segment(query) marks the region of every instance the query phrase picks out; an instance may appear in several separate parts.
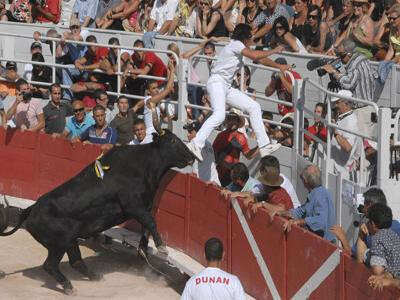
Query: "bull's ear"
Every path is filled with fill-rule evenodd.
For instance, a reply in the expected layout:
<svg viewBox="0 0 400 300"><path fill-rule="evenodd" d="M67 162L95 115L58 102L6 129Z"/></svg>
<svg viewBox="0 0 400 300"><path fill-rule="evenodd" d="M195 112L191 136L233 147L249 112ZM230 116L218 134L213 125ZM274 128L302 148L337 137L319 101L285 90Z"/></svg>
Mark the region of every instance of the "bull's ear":
<svg viewBox="0 0 400 300"><path fill-rule="evenodd" d="M160 143L160 136L156 133L153 132L152 134L153 138L153 142L156 146L157 145Z"/></svg>

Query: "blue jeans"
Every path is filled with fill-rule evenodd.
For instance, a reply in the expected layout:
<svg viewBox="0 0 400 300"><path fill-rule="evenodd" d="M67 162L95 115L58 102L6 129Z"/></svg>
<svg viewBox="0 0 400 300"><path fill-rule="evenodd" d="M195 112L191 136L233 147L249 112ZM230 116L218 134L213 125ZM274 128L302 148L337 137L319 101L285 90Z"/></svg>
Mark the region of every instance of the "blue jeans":
<svg viewBox="0 0 400 300"><path fill-rule="evenodd" d="M144 48L154 48L155 46L154 39L158 34L158 32L152 31L151 32L147 32L143 34L143 38Z"/></svg>

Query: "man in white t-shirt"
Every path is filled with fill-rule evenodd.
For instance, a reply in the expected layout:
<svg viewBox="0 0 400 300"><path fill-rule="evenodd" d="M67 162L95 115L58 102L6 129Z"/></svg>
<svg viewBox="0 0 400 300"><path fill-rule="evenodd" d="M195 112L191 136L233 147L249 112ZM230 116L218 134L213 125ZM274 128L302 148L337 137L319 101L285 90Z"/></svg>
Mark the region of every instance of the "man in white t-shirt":
<svg viewBox="0 0 400 300"><path fill-rule="evenodd" d="M290 68L286 65L280 65L266 57L271 54L266 51L252 50L248 47L251 43L251 27L246 24L237 24L233 32L230 43L223 48L212 65L211 75L207 83L207 91L210 97L210 101L213 111L211 115L205 122L194 139L187 145L198 160L202 160L201 150L204 146L205 142L213 130L221 124L225 119L225 108L227 104L249 114L251 125L255 133L260 153L262 157L270 154L279 148L281 144L272 144L267 136L262 119L261 105L239 90L232 87L232 83L235 75L240 69L243 64L243 56L264 65L280 69L282 73Z"/></svg>
<svg viewBox="0 0 400 300"><path fill-rule="evenodd" d="M360 157L362 149L362 142L361 138L349 133L339 130L335 130L331 143L331 157L334 162L334 172L341 173L344 178L354 180L354 178L350 176L357 168L357 162ZM342 128L356 132L360 132L357 115L353 112L351 102L348 101L339 97L334 97L330 100L334 104L338 114L337 118L336 125ZM352 92L348 90L340 90L338 94L345 97L352 97Z"/></svg>
<svg viewBox="0 0 400 300"><path fill-rule="evenodd" d="M146 144L150 143L154 140L153 139L152 133L148 134L145 122L143 119L136 119L133 124L133 132L135 136L133 140L129 142L129 145L133 145Z"/></svg>
<svg viewBox="0 0 400 300"><path fill-rule="evenodd" d="M220 186L221 185L219 180L215 162L215 156L213 148L210 142L206 141L205 145L202 149L203 161L201 162L196 161L193 165L193 171L202 181L214 183ZM198 130L200 129L201 125L198 121L196 121L183 126L188 132L188 138L190 142L196 135Z"/></svg>
<svg viewBox="0 0 400 300"><path fill-rule="evenodd" d="M226 300L230 299L235 300L244 300L245 296L243 288L238 277L220 269L224 254L222 242L217 238L210 238L205 245L205 254L207 262L207 267L200 273L191 277L186 284L185 288L181 297L181 300Z"/></svg>

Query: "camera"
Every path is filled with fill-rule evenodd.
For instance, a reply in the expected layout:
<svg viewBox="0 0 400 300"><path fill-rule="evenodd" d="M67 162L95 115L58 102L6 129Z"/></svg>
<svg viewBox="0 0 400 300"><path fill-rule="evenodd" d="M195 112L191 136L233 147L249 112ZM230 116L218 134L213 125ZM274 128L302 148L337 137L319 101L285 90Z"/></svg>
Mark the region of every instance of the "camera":
<svg viewBox="0 0 400 300"><path fill-rule="evenodd" d="M318 59L313 59L308 62L307 64L307 68L310 72L316 69L319 76L322 77L327 74L327 71L321 68L323 66L328 64L335 68L337 70L338 70L342 67L342 63L340 59L338 58L330 59L324 58L320 58L322 59L316 58Z"/></svg>
<svg viewBox="0 0 400 300"><path fill-rule="evenodd" d="M371 122L374 123L378 123L378 118L376 113L374 112L372 112L371 115Z"/></svg>
<svg viewBox="0 0 400 300"><path fill-rule="evenodd" d="M23 101L28 102L26 101L30 101L33 95L31 92L24 92L22 93L23 99Z"/></svg>

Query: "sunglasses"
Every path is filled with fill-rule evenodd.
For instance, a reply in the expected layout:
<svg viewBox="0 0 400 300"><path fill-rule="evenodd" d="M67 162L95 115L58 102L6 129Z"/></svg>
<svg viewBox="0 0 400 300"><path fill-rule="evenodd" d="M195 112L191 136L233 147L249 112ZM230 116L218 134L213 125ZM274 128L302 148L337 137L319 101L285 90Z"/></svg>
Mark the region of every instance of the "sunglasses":
<svg viewBox="0 0 400 300"><path fill-rule="evenodd" d="M81 27L78 25L74 25L70 26L71 31L72 30L74 29L78 29Z"/></svg>
<svg viewBox="0 0 400 300"><path fill-rule="evenodd" d="M399 16L393 17L390 16L389 15L388 20L393 22L394 21L398 18L399 18Z"/></svg>
<svg viewBox="0 0 400 300"><path fill-rule="evenodd" d="M83 106L82 108L75 109L73 110L75 114L76 113L83 112L84 110Z"/></svg>
<svg viewBox="0 0 400 300"><path fill-rule="evenodd" d="M308 19L312 19L317 20L318 18L318 16L316 15L310 15L309 14Z"/></svg>
<svg viewBox="0 0 400 300"><path fill-rule="evenodd" d="M283 29L284 27L280 25L279 25L275 27L277 31L279 29Z"/></svg>
<svg viewBox="0 0 400 300"><path fill-rule="evenodd" d="M256 2L256 0L246 0L246 2Z"/></svg>
<svg viewBox="0 0 400 300"><path fill-rule="evenodd" d="M200 4L204 6L208 6L210 5L206 2L201 2Z"/></svg>

